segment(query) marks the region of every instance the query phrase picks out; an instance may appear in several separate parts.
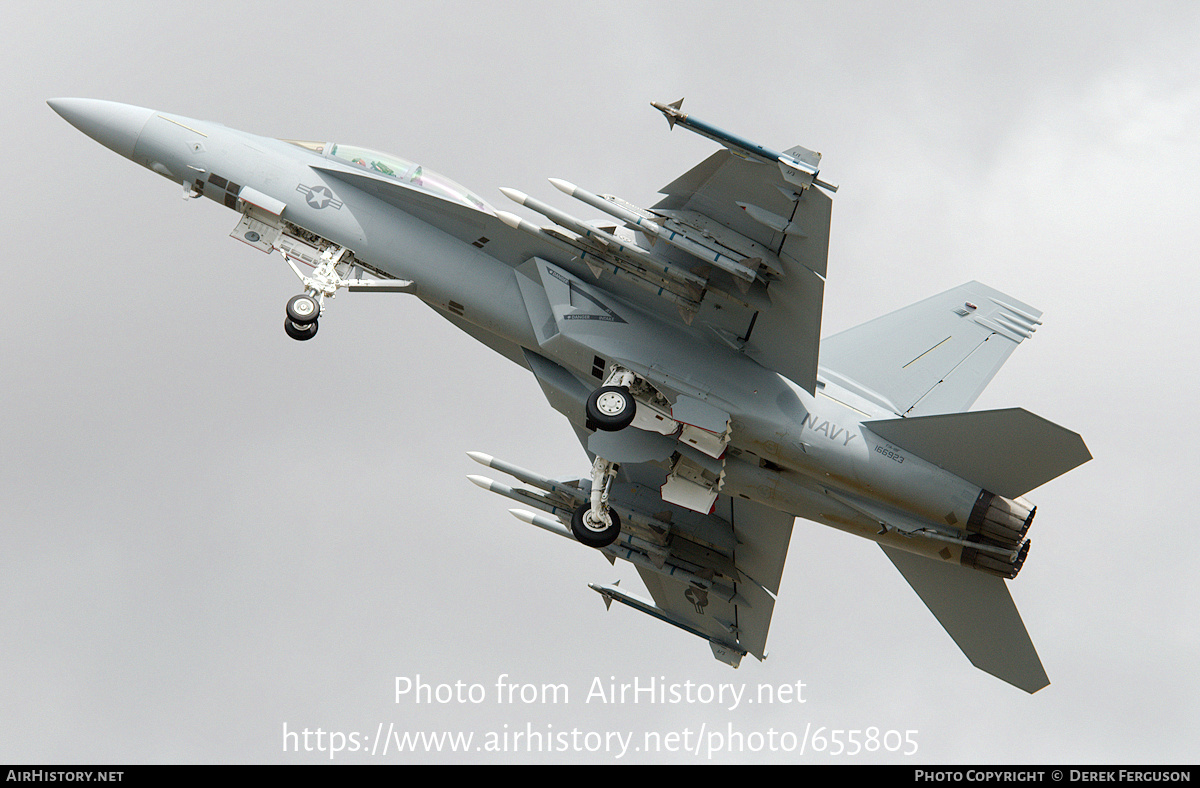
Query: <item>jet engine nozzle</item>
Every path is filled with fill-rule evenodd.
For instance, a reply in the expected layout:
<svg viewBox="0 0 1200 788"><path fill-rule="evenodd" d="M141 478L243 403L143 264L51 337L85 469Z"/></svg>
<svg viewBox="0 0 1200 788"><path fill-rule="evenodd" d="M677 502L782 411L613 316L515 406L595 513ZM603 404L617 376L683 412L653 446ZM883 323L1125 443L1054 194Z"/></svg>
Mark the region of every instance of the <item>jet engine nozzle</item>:
<svg viewBox="0 0 1200 788"><path fill-rule="evenodd" d="M1032 507L1022 497L1014 500L984 490L980 493L966 526L966 531L977 534L986 540L999 546L1015 549L1021 545L1031 525L1036 509Z"/></svg>
<svg viewBox="0 0 1200 788"><path fill-rule="evenodd" d="M1008 579L1015 578L1025 562L1032 542L1027 540L1022 543L1008 561L988 552L968 547L964 548L960 563L964 566L969 567L988 574Z"/></svg>

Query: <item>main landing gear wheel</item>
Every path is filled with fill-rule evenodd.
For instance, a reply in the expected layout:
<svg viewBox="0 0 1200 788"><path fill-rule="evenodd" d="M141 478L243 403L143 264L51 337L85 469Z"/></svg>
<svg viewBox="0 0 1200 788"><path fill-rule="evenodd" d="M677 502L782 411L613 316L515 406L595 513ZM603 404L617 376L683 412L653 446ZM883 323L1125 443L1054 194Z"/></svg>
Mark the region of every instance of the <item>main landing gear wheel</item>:
<svg viewBox="0 0 1200 788"><path fill-rule="evenodd" d="M623 429L632 423L636 410L636 402L627 388L616 386L604 386L595 390L587 400L586 413L588 420L596 429L615 432Z"/></svg>
<svg viewBox="0 0 1200 788"><path fill-rule="evenodd" d="M607 525L602 522L595 522L591 514L591 505L586 503L576 509L572 517L571 528L573 534L577 541L589 547L602 548L612 544L619 537L621 526L619 516L610 508L606 509L611 522Z"/></svg>
<svg viewBox="0 0 1200 788"><path fill-rule="evenodd" d="M316 299L306 293L292 297L287 303L286 312L289 320L299 326L315 323L320 315L321 308Z"/></svg>
<svg viewBox="0 0 1200 788"><path fill-rule="evenodd" d="M312 338L317 332L318 328L318 324L315 320L310 323L302 325L297 325L290 317L285 320L285 332L292 338L299 341L304 341Z"/></svg>

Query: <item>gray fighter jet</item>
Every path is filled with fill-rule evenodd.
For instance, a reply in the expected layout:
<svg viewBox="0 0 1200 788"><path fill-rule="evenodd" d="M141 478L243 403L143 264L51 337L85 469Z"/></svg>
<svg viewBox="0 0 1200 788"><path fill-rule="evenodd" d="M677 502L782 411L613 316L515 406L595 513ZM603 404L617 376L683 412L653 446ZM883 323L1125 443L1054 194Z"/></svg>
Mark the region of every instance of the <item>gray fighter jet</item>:
<svg viewBox="0 0 1200 788"><path fill-rule="evenodd" d="M495 209L473 192L417 163L354 145L266 138L183 116L103 100L54 99L49 106L99 143L181 185L184 197L221 201L239 215L232 237L268 253L278 251L299 277L304 291L287 302L284 329L294 340L311 340L332 296L340 289L412 293L465 332L533 373L551 406L569 420L591 461L591 472L579 479L553 479L475 451L470 457L527 485L522 489L474 475L472 482L522 504L515 517L635 566L654 601L639 598L614 585L592 585L607 605L615 600L706 639L717 658L735 667L746 653L762 659L795 516L875 540L975 666L1031 693L1049 681L1006 587L1027 558L1034 507L1023 495L1091 458L1080 436L1021 409L966 411L1008 357L1041 323L1038 309L974 281L830 337L819 340L833 186L819 178L820 155L800 146L777 152L688 116L679 103L654 105L670 122L715 140L722 148L662 190L665 198L647 209L555 179L553 185L604 215L585 221L509 188L502 193L552 222L546 227Z"/></svg>

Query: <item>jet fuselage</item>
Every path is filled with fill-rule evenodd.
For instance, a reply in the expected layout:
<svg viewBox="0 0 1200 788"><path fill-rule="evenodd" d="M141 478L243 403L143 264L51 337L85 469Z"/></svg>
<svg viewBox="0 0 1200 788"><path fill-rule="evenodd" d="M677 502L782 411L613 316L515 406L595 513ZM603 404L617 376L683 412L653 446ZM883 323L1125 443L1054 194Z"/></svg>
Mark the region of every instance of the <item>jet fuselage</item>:
<svg viewBox="0 0 1200 788"><path fill-rule="evenodd" d="M862 421L895 415L827 381L820 381L815 396L728 346L703 340L694 332L629 300L618 300L625 333L611 358L668 391L685 392L729 412L731 437L723 462L722 493L753 500L786 512L820 518L824 523L907 551L957 557L961 532L953 527L968 521L982 489L885 441L862 427ZM394 188L385 178L308 147L238 131L216 123L103 101L63 99L50 102L56 111L86 133L126 157L182 186L186 195L207 197L236 211L243 210L248 189L286 206L280 217L296 227L353 251L354 259L380 274L416 282L413 294L477 338L520 363L520 349L545 355L512 265L490 254L482 231L475 237L469 210L437 218L441 197L434 193L415 209L403 210L372 193L371 181ZM594 352L575 349L550 359L587 381ZM946 540L912 539L908 530L942 533ZM476 209L480 225L494 214L486 206ZM907 522L907 530L883 527L885 521ZM587 269L578 264L572 273L583 276Z"/></svg>

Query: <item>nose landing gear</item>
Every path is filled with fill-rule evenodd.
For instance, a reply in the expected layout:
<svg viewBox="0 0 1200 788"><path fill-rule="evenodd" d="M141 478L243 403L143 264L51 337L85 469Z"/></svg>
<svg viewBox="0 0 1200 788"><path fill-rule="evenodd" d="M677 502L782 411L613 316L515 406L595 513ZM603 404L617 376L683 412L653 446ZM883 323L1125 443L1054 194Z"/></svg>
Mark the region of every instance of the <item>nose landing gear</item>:
<svg viewBox="0 0 1200 788"><path fill-rule="evenodd" d="M290 298L286 307L285 332L295 340L304 341L312 338L318 331L318 319L322 312L325 297L333 297L338 289L355 283L343 277L350 271L351 265L343 260L351 260L353 256L346 248L330 245L321 252L312 276L304 275L287 252L283 251L284 257L305 286L305 293Z"/></svg>
<svg viewBox="0 0 1200 788"><path fill-rule="evenodd" d="M317 332L321 306L317 299L307 293L295 296L289 300L286 307L285 332L292 338L299 341L304 341L312 338Z"/></svg>
<svg viewBox="0 0 1200 788"><path fill-rule="evenodd" d="M350 250L330 243L320 252L310 244L306 245L289 235L284 237L289 246L277 245L286 261L305 287L305 292L290 299L287 304L284 328L288 336L299 341L311 339L317 333L318 319L323 312L325 298L332 298L339 289L345 288L353 292L412 292L414 285L412 281L394 278L367 280L362 278L363 268ZM296 264L295 258L315 267L312 276L305 275ZM309 253L294 255L297 247L302 247ZM371 269L376 276L388 276L381 272Z"/></svg>

